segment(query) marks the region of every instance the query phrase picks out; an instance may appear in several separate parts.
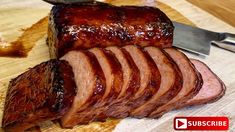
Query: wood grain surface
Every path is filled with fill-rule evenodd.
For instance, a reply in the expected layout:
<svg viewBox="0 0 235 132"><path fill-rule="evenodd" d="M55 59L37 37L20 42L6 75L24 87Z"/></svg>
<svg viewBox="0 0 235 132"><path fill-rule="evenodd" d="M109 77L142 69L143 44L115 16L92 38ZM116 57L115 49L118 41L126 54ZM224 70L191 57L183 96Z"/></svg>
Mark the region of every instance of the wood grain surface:
<svg viewBox="0 0 235 132"><path fill-rule="evenodd" d="M50 121L39 124L42 131L51 132L56 132L69 131L73 132L94 131L111 131L113 130L119 132L145 132L156 131L169 132L173 131L173 120L175 116L226 116L230 118L230 132L235 131L235 63L235 54L215 47L212 47L210 56L203 58L186 53L189 57L199 59L207 64L225 83L227 87L227 91L225 95L222 99L215 103L206 105L182 109L182 110L173 111L168 113L159 119L137 119L129 118L122 120L109 120L103 123L97 122L86 125L81 125L77 126L73 129L61 129L58 124L54 124ZM43 18L48 15L51 5L38 0L23 0L19 1L13 0L0 0L0 40L3 40L9 43L14 41L25 32L21 29L29 28ZM226 31L235 33L235 29L226 23L199 8L184 0L160 0L161 3L157 2L154 0L115 0L110 2L117 5L143 5L156 6L160 8L173 20L181 22L216 31ZM0 124L1 122L2 114L4 106L5 96L8 86L9 80L17 76L25 71L29 68L49 59L49 55L48 48L45 43L46 39L46 33L41 38L36 41L35 45L29 53L28 57L24 58L18 58L0 57ZM26 39L26 43L30 43L30 39ZM38 32L46 32L44 31L38 30ZM210 24L212 20L214 24Z"/></svg>
<svg viewBox="0 0 235 132"><path fill-rule="evenodd" d="M186 0L189 2L197 6L206 11L222 20L231 25L234 27L235 27L235 10L234 12L235 4L235 0Z"/></svg>

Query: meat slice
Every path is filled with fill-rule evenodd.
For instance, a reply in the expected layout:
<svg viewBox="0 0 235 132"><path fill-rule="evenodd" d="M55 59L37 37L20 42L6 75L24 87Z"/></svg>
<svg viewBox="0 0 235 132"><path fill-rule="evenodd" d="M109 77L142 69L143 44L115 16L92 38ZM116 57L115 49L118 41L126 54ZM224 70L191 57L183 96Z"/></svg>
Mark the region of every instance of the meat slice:
<svg viewBox="0 0 235 132"><path fill-rule="evenodd" d="M70 52L69 52L64 56L60 59L68 61L72 68L74 73L75 81L77 88L77 93L72 105L68 112L61 118L61 123L62 127L69 128L70 128L78 124L83 124L87 123L85 119L85 123L83 117L86 117L89 112L93 110L96 105L100 105L98 100L102 99L103 96L106 90L106 82L104 74L96 58L93 53L86 51L72 51Z"/></svg>
<svg viewBox="0 0 235 132"><path fill-rule="evenodd" d="M112 102L112 104L107 111L104 111L105 115L106 115L109 117L116 117L120 118L123 117L123 118L128 116L128 113L125 111L129 111L130 108L131 110L131 106L129 107L128 108L127 104L129 101L138 90L140 85L140 73L138 68L131 57L129 53L125 50L121 48L117 47L107 47L106 49L114 53L119 62L120 62L123 73L123 83L120 94L119 94L117 99Z"/></svg>
<svg viewBox="0 0 235 132"><path fill-rule="evenodd" d="M225 93L226 88L225 85L219 77L212 72L208 66L202 62L198 60L192 59L189 60L191 61L202 76L203 83L202 87L197 95L193 97L193 98L189 100L183 105L181 107L187 106L198 105L202 104L209 103L216 101L222 97Z"/></svg>
<svg viewBox="0 0 235 132"><path fill-rule="evenodd" d="M201 89L202 83L201 75L199 73L195 68L188 58L181 52L173 48L167 48L163 50L175 61L175 62L178 66L182 74L183 78L183 84L182 88L176 96L171 100L164 105L158 108L152 112L149 116L149 117L153 118L157 118L164 114L165 113L173 109L174 109L183 104L188 100L194 97L199 91Z"/></svg>
<svg viewBox="0 0 235 132"><path fill-rule="evenodd" d="M154 61L158 68L160 72L161 78L161 82L160 87L157 93L148 101L139 107L132 111L131 116L134 117L142 118L147 116L155 109L165 104L169 101L181 90L182 86L182 77L181 73L176 65L172 59L165 54L165 52L158 48L154 47L148 47L144 48L150 55Z"/></svg>
<svg viewBox="0 0 235 132"><path fill-rule="evenodd" d="M92 116L94 120L105 120L107 117L105 113L104 113L110 106L119 95L121 91L123 83L123 72L121 66L121 65L113 53L107 50L99 48L95 48L88 50L91 52L95 55L104 73L106 80L106 88L105 93L102 99L100 104L96 110L91 113L96 114Z"/></svg>
<svg viewBox="0 0 235 132"><path fill-rule="evenodd" d="M127 105L129 109L129 110L125 112L129 115L131 111L140 106L147 101L158 91L160 84L160 74L156 65L152 59L147 52L143 51L142 49L137 47L137 46L130 45L128 46L123 47L130 55L137 66L140 72L140 87L138 90L128 102Z"/></svg>
<svg viewBox="0 0 235 132"><path fill-rule="evenodd" d="M142 46L149 46L151 45L161 47L171 47L173 39L173 25L169 18L160 10L154 7L126 6L120 6L120 7L107 4L101 4L97 2L96 3L92 3L70 4L66 5L62 4L53 6L50 15L48 30L48 43L50 48L50 52L52 57L61 57L69 51L79 49L87 49L97 47L117 46L132 45L134 44Z"/></svg>
<svg viewBox="0 0 235 132"><path fill-rule="evenodd" d="M49 60L51 61L44 62L30 69L17 77L10 82L7 94L6 99L3 117L3 121L2 125L7 132L18 132L23 131L38 124L39 123L44 121L57 119L62 117L65 113L70 108L75 95L76 88L73 74L72 69L69 64L65 61Z"/></svg>

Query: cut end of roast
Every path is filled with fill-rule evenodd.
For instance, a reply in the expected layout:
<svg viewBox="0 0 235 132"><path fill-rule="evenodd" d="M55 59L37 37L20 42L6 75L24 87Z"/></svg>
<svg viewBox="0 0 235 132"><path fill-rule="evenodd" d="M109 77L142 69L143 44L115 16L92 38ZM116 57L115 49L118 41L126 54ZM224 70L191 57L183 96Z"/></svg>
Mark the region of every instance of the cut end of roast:
<svg viewBox="0 0 235 132"><path fill-rule="evenodd" d="M76 89L72 69L69 64L65 61L51 60L40 64L20 75L16 79L11 80L7 94L6 99L3 118L3 126L6 131L23 131L27 129L36 125L41 122L48 120L52 120L61 118L70 108L72 103L74 99Z"/></svg>

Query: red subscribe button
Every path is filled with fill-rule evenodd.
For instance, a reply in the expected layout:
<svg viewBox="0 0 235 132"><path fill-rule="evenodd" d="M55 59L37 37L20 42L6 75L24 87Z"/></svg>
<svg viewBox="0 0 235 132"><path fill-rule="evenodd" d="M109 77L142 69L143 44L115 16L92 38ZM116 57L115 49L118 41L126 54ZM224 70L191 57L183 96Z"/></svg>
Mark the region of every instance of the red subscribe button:
<svg viewBox="0 0 235 132"><path fill-rule="evenodd" d="M177 130L228 130L229 128L229 119L226 117L175 117L174 122L174 129Z"/></svg>

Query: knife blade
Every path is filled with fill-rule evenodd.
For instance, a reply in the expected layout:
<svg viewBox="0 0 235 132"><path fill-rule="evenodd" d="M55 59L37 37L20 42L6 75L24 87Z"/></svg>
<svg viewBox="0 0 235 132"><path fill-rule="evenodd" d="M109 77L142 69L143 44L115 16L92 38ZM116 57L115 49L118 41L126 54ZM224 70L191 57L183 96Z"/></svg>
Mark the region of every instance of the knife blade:
<svg viewBox="0 0 235 132"><path fill-rule="evenodd" d="M174 27L175 26L173 42L173 46L177 47L181 49L195 53L204 55L208 55L210 54L210 50L211 44L213 44L217 46L233 52L235 52L235 34L225 33L219 33L191 26L176 22L173 22Z"/></svg>

